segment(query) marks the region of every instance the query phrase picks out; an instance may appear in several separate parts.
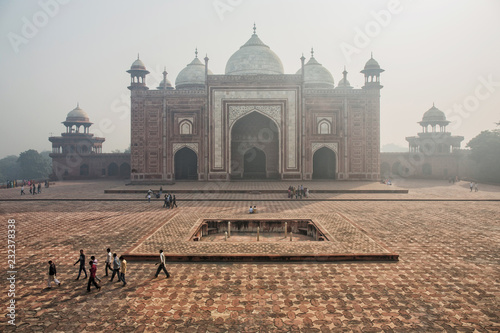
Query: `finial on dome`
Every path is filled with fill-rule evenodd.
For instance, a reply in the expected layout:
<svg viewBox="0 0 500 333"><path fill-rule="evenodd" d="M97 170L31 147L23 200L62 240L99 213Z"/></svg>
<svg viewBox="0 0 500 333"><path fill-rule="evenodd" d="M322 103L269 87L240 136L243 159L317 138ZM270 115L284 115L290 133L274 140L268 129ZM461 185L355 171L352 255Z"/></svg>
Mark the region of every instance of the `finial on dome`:
<svg viewBox="0 0 500 333"><path fill-rule="evenodd" d="M435 107L435 103L433 101L433 107Z"/></svg>
<svg viewBox="0 0 500 333"><path fill-rule="evenodd" d="M312 46L311 49L311 58L314 58L314 51Z"/></svg>
<svg viewBox="0 0 500 333"><path fill-rule="evenodd" d="M139 52L138 55L137 59L139 60Z"/></svg>
<svg viewBox="0 0 500 333"><path fill-rule="evenodd" d="M300 59L303 61L304 60L305 60L304 54L302 52L302 55Z"/></svg>
<svg viewBox="0 0 500 333"><path fill-rule="evenodd" d="M371 52L371 59L373 59L373 52Z"/></svg>
<svg viewBox="0 0 500 333"><path fill-rule="evenodd" d="M79 102L77 102L77 108L79 108Z"/></svg>
<svg viewBox="0 0 500 333"><path fill-rule="evenodd" d="M255 36L256 32L256 25L254 21L253 28L253 33Z"/></svg>
<svg viewBox="0 0 500 333"><path fill-rule="evenodd" d="M195 57L198 58L198 54L197 47L195 49Z"/></svg>

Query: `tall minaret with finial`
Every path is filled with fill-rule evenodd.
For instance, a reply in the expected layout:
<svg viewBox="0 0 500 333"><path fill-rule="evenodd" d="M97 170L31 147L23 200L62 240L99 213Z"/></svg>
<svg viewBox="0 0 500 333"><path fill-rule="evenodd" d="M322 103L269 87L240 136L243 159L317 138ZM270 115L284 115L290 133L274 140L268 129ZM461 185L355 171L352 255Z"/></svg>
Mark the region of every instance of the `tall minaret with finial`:
<svg viewBox="0 0 500 333"><path fill-rule="evenodd" d="M366 63L364 68L361 72L365 77L365 83L362 89L369 89L367 88L376 89L380 89L384 87L380 83L380 73L384 72L384 68L383 70L378 63L373 57L373 53L371 53L371 57Z"/></svg>
<svg viewBox="0 0 500 333"><path fill-rule="evenodd" d="M146 68L144 64L140 59L138 54L137 60L135 60L131 66L130 70L126 71L131 74L131 83L128 89L133 90L146 90L150 89L146 85L146 75L150 73Z"/></svg>

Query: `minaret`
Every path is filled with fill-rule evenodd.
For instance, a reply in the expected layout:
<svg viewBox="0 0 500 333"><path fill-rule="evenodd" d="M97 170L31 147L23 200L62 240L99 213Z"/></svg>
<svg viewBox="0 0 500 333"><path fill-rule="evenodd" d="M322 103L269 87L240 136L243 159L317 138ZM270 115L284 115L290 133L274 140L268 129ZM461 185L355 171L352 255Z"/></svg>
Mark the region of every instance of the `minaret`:
<svg viewBox="0 0 500 333"><path fill-rule="evenodd" d="M150 89L146 86L146 75L150 73L146 68L143 62L139 58L139 53L136 61L134 61L131 67L127 72L131 74L131 83L128 89L133 90L146 90Z"/></svg>
<svg viewBox="0 0 500 333"><path fill-rule="evenodd" d="M383 70L375 59L373 59L373 54L371 54L371 58L366 63L364 68L361 72L365 77L365 85L361 88L366 89L380 89L384 87L380 83L380 73L385 72Z"/></svg>

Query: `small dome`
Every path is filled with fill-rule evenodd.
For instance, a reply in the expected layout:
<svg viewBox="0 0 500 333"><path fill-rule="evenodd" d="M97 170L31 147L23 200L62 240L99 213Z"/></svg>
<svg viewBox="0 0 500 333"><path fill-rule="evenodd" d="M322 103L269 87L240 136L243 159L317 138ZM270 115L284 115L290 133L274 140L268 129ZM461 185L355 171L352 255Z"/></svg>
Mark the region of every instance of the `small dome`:
<svg viewBox="0 0 500 333"><path fill-rule="evenodd" d="M131 70L146 70L146 68L144 64L139 58L139 55L137 59L138 60L135 60L131 66Z"/></svg>
<svg viewBox="0 0 500 333"><path fill-rule="evenodd" d="M304 81L306 86L318 88L334 88L334 80L332 75L327 69L317 62L312 54L310 59L304 66ZM297 74L301 74L301 68L295 73Z"/></svg>
<svg viewBox="0 0 500 333"><path fill-rule="evenodd" d="M80 108L78 104L77 107L68 113L66 120L68 122L89 122L89 118L85 111Z"/></svg>
<svg viewBox="0 0 500 333"><path fill-rule="evenodd" d="M166 90L173 89L174 89L170 81L171 80L166 79L166 83L165 80L163 80L160 82L158 87L156 88L159 90L168 89Z"/></svg>
<svg viewBox="0 0 500 333"><path fill-rule="evenodd" d="M225 71L225 75L273 74L284 74L283 66L281 61L277 55L266 45L264 44L254 32L250 39L237 51L231 56L226 65Z"/></svg>
<svg viewBox="0 0 500 333"><path fill-rule="evenodd" d="M196 56L192 62L185 67L178 75L175 82L176 89L183 88L204 87L205 83L205 66ZM213 74L209 69L207 74Z"/></svg>
<svg viewBox="0 0 500 333"><path fill-rule="evenodd" d="M374 69L380 69L380 66L376 60L371 57L366 63L364 68L365 70Z"/></svg>
<svg viewBox="0 0 500 333"><path fill-rule="evenodd" d="M429 110L424 113L422 120L422 122L440 122L447 121L445 113L438 109L433 105Z"/></svg>
<svg viewBox="0 0 500 333"><path fill-rule="evenodd" d="M353 89L353 88L350 84L350 82L346 79L342 78L339 82L337 88L338 89Z"/></svg>

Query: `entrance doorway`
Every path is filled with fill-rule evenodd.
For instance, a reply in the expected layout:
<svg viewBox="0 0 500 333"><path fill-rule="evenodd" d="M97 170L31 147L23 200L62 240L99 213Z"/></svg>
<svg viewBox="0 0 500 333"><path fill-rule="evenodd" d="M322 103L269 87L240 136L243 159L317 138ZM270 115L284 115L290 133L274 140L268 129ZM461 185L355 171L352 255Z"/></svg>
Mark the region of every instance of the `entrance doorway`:
<svg viewBox="0 0 500 333"><path fill-rule="evenodd" d="M315 152L313 156L313 172L312 179L336 179L336 157L334 152L330 149L326 147L322 147Z"/></svg>
<svg viewBox="0 0 500 333"><path fill-rule="evenodd" d="M184 147L176 152L174 158L174 162L175 180L197 180L198 178L197 156L194 151L186 147Z"/></svg>
<svg viewBox="0 0 500 333"><path fill-rule="evenodd" d="M244 156L244 169L243 178L252 179L261 179L266 178L266 156L264 152L260 149L253 147L247 151Z"/></svg>
<svg viewBox="0 0 500 333"><path fill-rule="evenodd" d="M279 130L275 122L270 118L256 111L252 111L235 122L231 130L231 140L230 144L231 154L231 178L238 179L246 178L253 179L279 178Z"/></svg>

